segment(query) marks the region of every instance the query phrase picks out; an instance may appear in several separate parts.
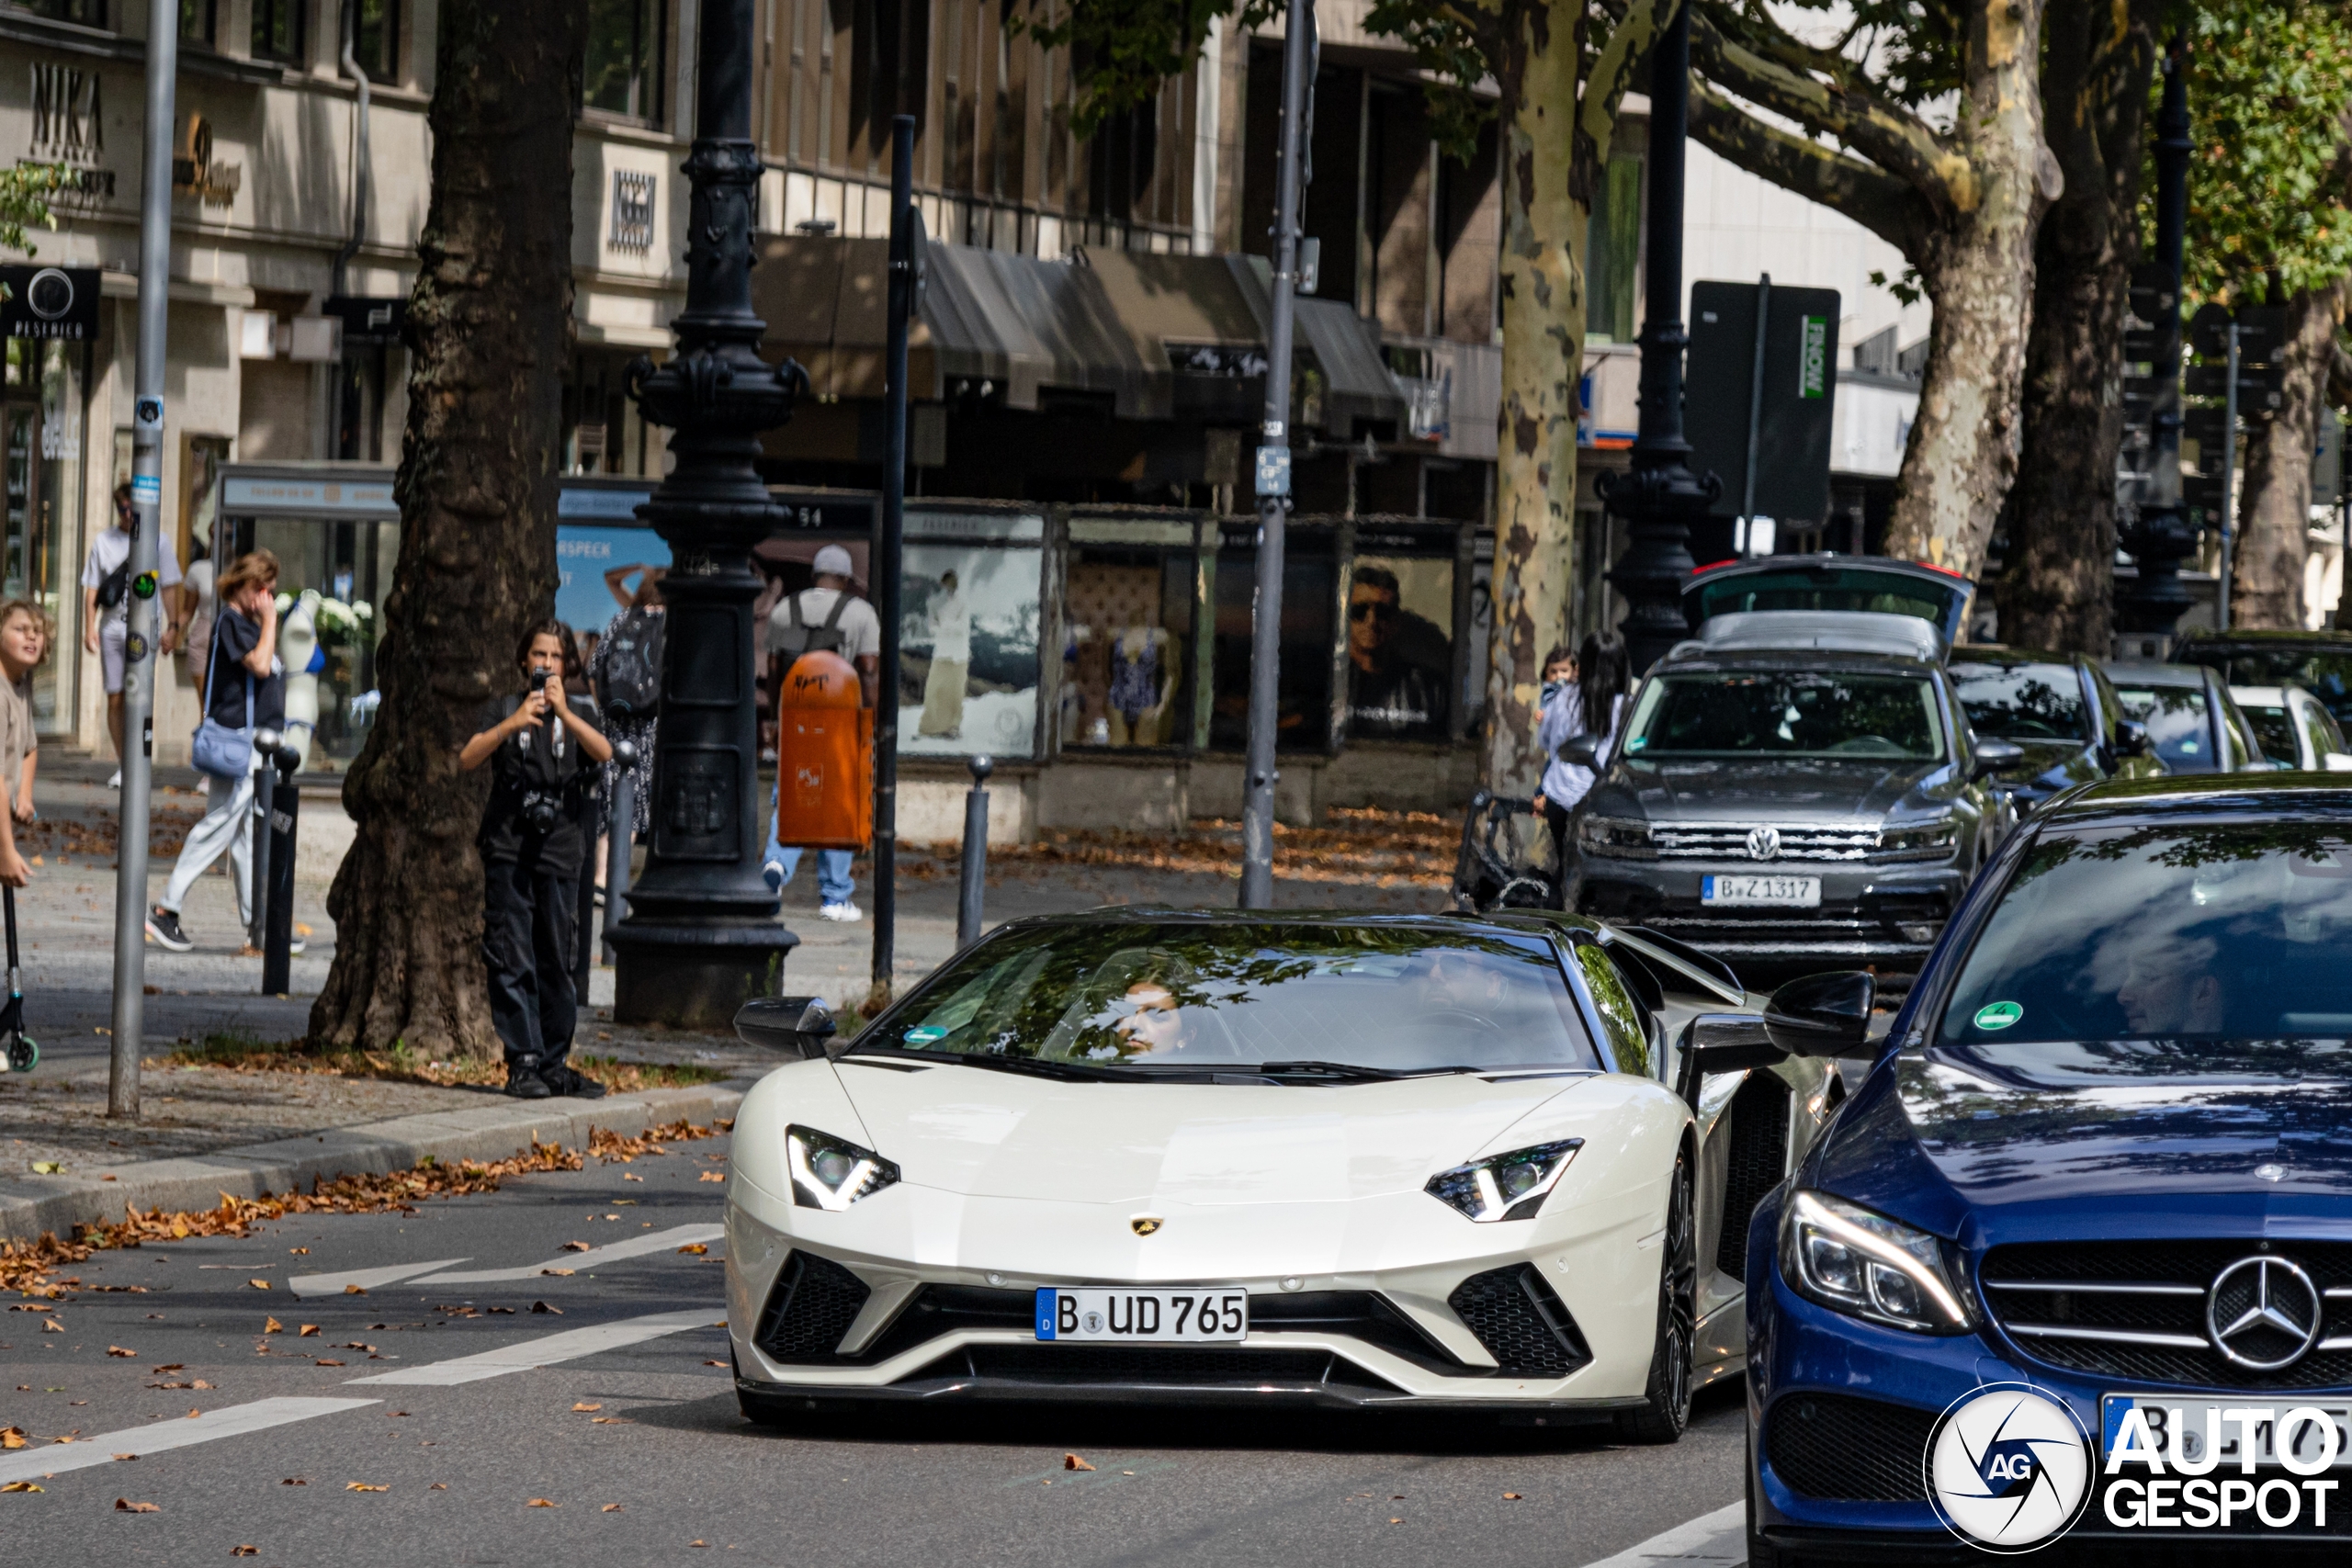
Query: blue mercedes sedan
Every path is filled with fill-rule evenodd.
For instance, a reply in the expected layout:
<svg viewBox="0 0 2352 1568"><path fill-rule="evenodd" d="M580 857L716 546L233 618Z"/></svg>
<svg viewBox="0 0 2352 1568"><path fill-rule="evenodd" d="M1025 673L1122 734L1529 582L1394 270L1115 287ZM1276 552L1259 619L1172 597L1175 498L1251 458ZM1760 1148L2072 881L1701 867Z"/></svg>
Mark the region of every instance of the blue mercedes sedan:
<svg viewBox="0 0 2352 1568"><path fill-rule="evenodd" d="M1749 1563L1971 1561L2060 1543L2045 1561L2233 1559L2300 1546L2342 1552L2351 1529L2352 1410L2352 788L2332 774L2116 779L2062 796L2019 827L1955 913L1860 1084L1789 1179L1757 1207L1747 1235ZM1764 1020L1700 1019L1684 1039L1701 1070L1738 1068L1781 1052L1826 1056L1865 1053L1870 977L1819 976L1779 992Z"/></svg>

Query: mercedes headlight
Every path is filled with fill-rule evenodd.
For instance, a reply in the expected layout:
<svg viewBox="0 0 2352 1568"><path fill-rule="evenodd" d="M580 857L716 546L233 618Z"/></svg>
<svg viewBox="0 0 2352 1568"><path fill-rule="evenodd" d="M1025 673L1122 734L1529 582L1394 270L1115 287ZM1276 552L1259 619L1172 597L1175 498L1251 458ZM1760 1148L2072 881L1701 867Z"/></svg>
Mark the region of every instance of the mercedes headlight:
<svg viewBox="0 0 2352 1568"><path fill-rule="evenodd" d="M795 1125L786 1127L785 1136L796 1204L840 1213L861 1199L899 1181L899 1168L877 1154L848 1141L811 1128Z"/></svg>
<svg viewBox="0 0 2352 1568"><path fill-rule="evenodd" d="M1618 858L1654 859L1656 855L1648 822L1640 819L1594 816L1583 817L1577 828L1578 846L1588 853Z"/></svg>
<svg viewBox="0 0 2352 1568"><path fill-rule="evenodd" d="M1834 1310L1910 1331L1940 1334L1962 1332L1974 1326L1975 1314L1947 1268L1942 1242L1933 1235L1823 1192L1801 1190L1792 1193L1782 1213L1780 1241L1782 1274L1800 1294Z"/></svg>
<svg viewBox="0 0 2352 1568"><path fill-rule="evenodd" d="M1539 1145L1455 1167L1430 1178L1424 1190L1476 1223L1532 1219L1565 1172L1583 1139L1572 1139Z"/></svg>
<svg viewBox="0 0 2352 1568"><path fill-rule="evenodd" d="M1960 831L1956 818L1947 817L1935 821L1882 829L1878 836L1878 848L1882 852L1909 858L1942 858L1949 855L1958 845Z"/></svg>

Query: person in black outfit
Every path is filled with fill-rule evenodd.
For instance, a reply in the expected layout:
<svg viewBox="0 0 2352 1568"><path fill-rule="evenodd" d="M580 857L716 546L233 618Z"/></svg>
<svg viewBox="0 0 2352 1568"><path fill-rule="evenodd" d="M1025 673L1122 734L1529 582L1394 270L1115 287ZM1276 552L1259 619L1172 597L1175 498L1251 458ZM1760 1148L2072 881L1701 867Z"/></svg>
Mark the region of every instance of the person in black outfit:
<svg viewBox="0 0 2352 1568"><path fill-rule="evenodd" d="M493 1023L504 1047L509 1076L505 1092L518 1098L600 1097L605 1087L567 1066L578 1006L572 978L577 927L578 880L594 828L594 769L612 756L612 745L565 690L565 651L571 637L561 623L548 619L527 629L516 656L527 690L497 705L486 728L468 740L458 761L462 772L492 763L493 784L478 840L485 874L484 952Z"/></svg>

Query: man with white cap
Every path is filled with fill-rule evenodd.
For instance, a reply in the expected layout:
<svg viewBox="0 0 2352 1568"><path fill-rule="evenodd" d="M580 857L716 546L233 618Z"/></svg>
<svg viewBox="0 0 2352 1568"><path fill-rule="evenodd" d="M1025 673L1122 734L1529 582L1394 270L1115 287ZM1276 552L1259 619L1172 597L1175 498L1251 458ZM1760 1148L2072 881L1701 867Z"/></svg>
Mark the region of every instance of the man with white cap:
<svg viewBox="0 0 2352 1568"><path fill-rule="evenodd" d="M802 653L821 649L840 654L857 669L865 706L874 708L878 697L881 632L878 615L870 604L851 594L854 564L848 550L836 543L820 547L813 559L814 586L784 597L770 614L767 641L775 665L770 689L781 692L783 675ZM852 900L851 850L819 851L820 915L829 920L855 922L863 914ZM779 824L773 819L763 870L770 885L779 890L796 874L802 850L779 843Z"/></svg>

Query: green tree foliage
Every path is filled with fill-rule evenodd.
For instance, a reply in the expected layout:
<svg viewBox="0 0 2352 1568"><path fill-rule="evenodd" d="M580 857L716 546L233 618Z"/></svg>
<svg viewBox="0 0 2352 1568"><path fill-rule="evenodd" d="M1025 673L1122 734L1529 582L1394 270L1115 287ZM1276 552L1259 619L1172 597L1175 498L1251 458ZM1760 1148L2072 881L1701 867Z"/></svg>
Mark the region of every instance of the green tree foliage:
<svg viewBox="0 0 2352 1568"><path fill-rule="evenodd" d="M35 256L39 253L28 236L33 227L54 230L57 225L47 198L65 186L72 175L62 165L22 163L0 171L0 247Z"/></svg>
<svg viewBox="0 0 2352 1568"><path fill-rule="evenodd" d="M2352 151L2347 150L2347 116L2352 116L2352 10L2333 0L2203 0L2191 23L2189 48L2192 141L2185 289L2190 299L2262 299L2273 276L2288 295L2325 288L2352 271Z"/></svg>

